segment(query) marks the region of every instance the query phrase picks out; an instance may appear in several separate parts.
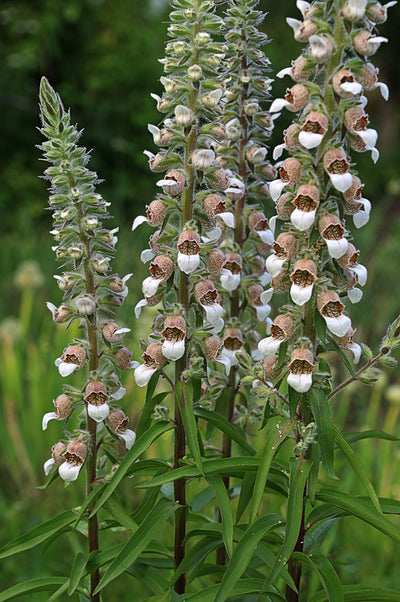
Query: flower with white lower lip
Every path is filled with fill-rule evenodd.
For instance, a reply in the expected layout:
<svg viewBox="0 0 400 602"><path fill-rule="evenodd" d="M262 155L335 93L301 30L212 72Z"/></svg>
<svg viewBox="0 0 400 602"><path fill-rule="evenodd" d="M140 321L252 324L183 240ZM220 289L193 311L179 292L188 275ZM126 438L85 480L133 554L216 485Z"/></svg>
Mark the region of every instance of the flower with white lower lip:
<svg viewBox="0 0 400 602"><path fill-rule="evenodd" d="M252 284L247 288L246 293L247 298L250 305L256 310L257 318L260 322L264 322L270 314L271 310L271 306L266 303L262 303L261 296L263 292L263 287L259 284Z"/></svg>
<svg viewBox="0 0 400 602"><path fill-rule="evenodd" d="M353 38L353 44L355 51L364 56L370 56L374 54L379 48L382 43L388 42L387 38L380 36L373 35L373 34L366 30L363 30L356 33Z"/></svg>
<svg viewBox="0 0 400 602"><path fill-rule="evenodd" d="M325 170L328 174L335 189L344 192L350 188L353 181L352 174L348 172L348 170L350 165L347 159L346 153L341 149L331 149L324 154L324 166Z"/></svg>
<svg viewBox="0 0 400 602"><path fill-rule="evenodd" d="M178 254L178 265L181 271L187 274L191 274L200 264L200 237L194 230L185 230L180 235L177 242Z"/></svg>
<svg viewBox="0 0 400 602"><path fill-rule="evenodd" d="M59 466L66 461L63 455L66 449L65 442L60 441L54 445L53 444L52 451L52 455L44 464L43 468L46 476L47 476L55 465Z"/></svg>
<svg viewBox="0 0 400 602"><path fill-rule="evenodd" d="M177 315L167 317L164 323L164 328L161 334L166 338L162 344L162 352L165 357L170 360L175 361L179 359L183 356L185 349L186 325L185 319L182 317Z"/></svg>
<svg viewBox="0 0 400 602"><path fill-rule="evenodd" d="M354 363L357 364L360 359L362 350L360 345L354 342L353 343L353 338L355 331L350 327L348 331L345 334L345 335L337 339L337 344L341 347L350 350L353 354Z"/></svg>
<svg viewBox="0 0 400 602"><path fill-rule="evenodd" d="M56 409L55 412L49 412L44 415L42 421L42 429L46 430L49 421L54 419L58 420L62 420L66 418L71 414L72 410L73 399L69 396L65 394L60 394L53 402Z"/></svg>
<svg viewBox="0 0 400 602"><path fill-rule="evenodd" d="M338 337L344 336L351 326L351 319L347 316L343 315L344 306L341 302L338 294L334 291L330 291L326 290L319 294L317 298L317 306L320 313L324 319L329 330Z"/></svg>
<svg viewBox="0 0 400 602"><path fill-rule="evenodd" d="M287 108L290 112L296 112L300 110L305 107L308 101L309 97L309 92L307 88L302 84L296 84L291 88L287 90L284 98L278 98L273 101L268 111L272 113L276 112L280 112L283 108Z"/></svg>
<svg viewBox="0 0 400 602"><path fill-rule="evenodd" d="M341 69L335 74L332 79L332 83L334 90L339 97L346 98L350 98L361 95L362 91L362 85L358 82L353 74L348 70Z"/></svg>
<svg viewBox="0 0 400 602"><path fill-rule="evenodd" d="M186 180L185 176L181 171L177 170L172 170L165 175L164 179L157 181L155 185L162 187L164 194L175 197L181 194L184 189L186 184Z"/></svg>
<svg viewBox="0 0 400 602"><path fill-rule="evenodd" d="M263 243L271 245L274 239L272 232L269 228L268 220L265 216L263 212L259 211L252 211L248 218L248 222L249 230L254 233L257 234Z"/></svg>
<svg viewBox="0 0 400 602"><path fill-rule="evenodd" d="M341 267L346 268L354 272L360 285L361 286L365 286L367 279L367 269L362 265L358 263L359 251L357 251L353 244L349 242L348 248L345 254L340 258L339 258L338 262Z"/></svg>
<svg viewBox="0 0 400 602"><path fill-rule="evenodd" d="M110 412L109 416L107 418L107 425L114 434L124 441L125 447L129 450L132 446L136 440L136 436L135 432L127 428L129 420L122 410L117 409Z"/></svg>
<svg viewBox="0 0 400 602"><path fill-rule="evenodd" d="M134 221L132 227L133 232L137 227L143 223L150 223L148 224L155 227L161 225L164 219L167 206L165 202L158 199L154 199L147 207L146 212L146 216L137 216Z"/></svg>
<svg viewBox="0 0 400 602"><path fill-rule="evenodd" d="M161 343L151 343L146 349L142 356L144 363L138 366L134 371L134 378L138 387L143 387L147 385L154 373L162 367L165 362L165 356L163 355Z"/></svg>
<svg viewBox="0 0 400 602"><path fill-rule="evenodd" d="M295 209L291 213L290 220L297 230L302 231L306 231L313 225L319 204L320 194L319 190L314 184L306 184L308 185L303 185L298 188L295 198L293 200L293 205L295 205Z"/></svg>
<svg viewBox="0 0 400 602"><path fill-rule="evenodd" d="M348 0L342 9L342 13L345 18L352 22L356 22L362 19L365 13L366 7L369 0Z"/></svg>
<svg viewBox="0 0 400 602"><path fill-rule="evenodd" d="M273 277L278 275L282 269L285 262L294 256L297 244L297 240L294 234L289 232L282 232L273 244L274 252L265 261L266 268L270 275Z"/></svg>
<svg viewBox="0 0 400 602"><path fill-rule="evenodd" d="M66 450L63 455L65 461L59 467L58 471L60 476L64 481L69 482L75 481L78 477L87 455L87 447L80 436L78 439L70 442L69 443Z"/></svg>
<svg viewBox="0 0 400 602"><path fill-rule="evenodd" d="M97 422L101 422L109 415L110 409L107 403L109 397L106 385L100 381L90 381L86 387L84 399L87 403L87 410L90 417Z"/></svg>
<svg viewBox="0 0 400 602"><path fill-rule="evenodd" d="M197 301L203 308L206 314L206 320L212 325L222 318L224 311L223 307L218 302L219 297L214 285L211 280L202 280L195 284L194 290L194 294Z"/></svg>
<svg viewBox="0 0 400 602"><path fill-rule="evenodd" d="M66 348L63 353L61 357L55 360L55 364L58 369L61 376L65 377L70 375L76 370L80 369L85 363L87 358L85 350L82 346L78 345L73 345Z"/></svg>
<svg viewBox="0 0 400 602"><path fill-rule="evenodd" d="M105 340L111 343L121 343L125 334L131 331L129 328L122 328L118 326L115 322L108 322L103 326L102 333Z"/></svg>
<svg viewBox="0 0 400 602"><path fill-rule="evenodd" d="M231 367L238 365L236 354L242 348L244 343L240 329L236 328L227 328L224 333L223 342L223 346L221 350L221 356L224 356L228 358Z"/></svg>
<svg viewBox="0 0 400 602"><path fill-rule="evenodd" d="M160 284L168 280L173 272L174 264L171 258L167 255L161 255L156 257L150 265L151 276L145 279L142 284L142 290L145 297L151 297L155 295Z"/></svg>
<svg viewBox="0 0 400 602"><path fill-rule="evenodd" d="M307 259L301 259L296 262L292 273L290 277L292 281L292 284L290 290L290 295L294 303L302 307L311 297L314 284L317 278L317 267L314 261Z"/></svg>
<svg viewBox="0 0 400 602"><path fill-rule="evenodd" d="M339 218L335 215L331 214L325 214L319 221L319 230L322 237L326 242L328 250L330 256L337 259L343 256L347 250L348 246L348 240L343 236L344 230Z"/></svg>
<svg viewBox="0 0 400 602"><path fill-rule="evenodd" d="M280 314L270 326L271 336L261 339L258 344L258 348L264 357L275 355L278 351L281 344L292 336L294 329L294 324L292 316L289 314Z"/></svg>
<svg viewBox="0 0 400 602"><path fill-rule="evenodd" d="M322 112L314 111L307 114L306 119L299 134L299 141L304 148L310 149L318 147L321 143L328 129L329 122L327 117Z"/></svg>
<svg viewBox="0 0 400 602"><path fill-rule="evenodd" d="M203 207L208 216L213 219L218 218L222 220L228 226L233 228L235 225L234 213L226 211L226 204L225 199L221 196L217 194L211 194L206 197L203 202Z"/></svg>
<svg viewBox="0 0 400 602"><path fill-rule="evenodd" d="M313 353L308 349L299 348L292 351L291 360L289 367L290 373L287 379L288 384L295 390L300 393L308 392L312 385L312 374L314 366L313 361Z"/></svg>
<svg viewBox="0 0 400 602"><path fill-rule="evenodd" d="M240 284L242 267L242 257L237 253L227 253L224 261L221 267L220 274L220 281L222 286L226 291L231 292L237 289Z"/></svg>

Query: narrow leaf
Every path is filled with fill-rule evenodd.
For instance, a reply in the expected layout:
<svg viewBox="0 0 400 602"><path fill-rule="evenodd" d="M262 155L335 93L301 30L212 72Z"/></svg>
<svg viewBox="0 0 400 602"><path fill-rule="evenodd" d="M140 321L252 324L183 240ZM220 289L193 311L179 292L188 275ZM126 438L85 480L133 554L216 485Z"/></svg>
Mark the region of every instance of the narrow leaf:
<svg viewBox="0 0 400 602"><path fill-rule="evenodd" d="M336 490L326 489L320 491L316 497L320 501L325 502L339 508L360 519L366 522L398 543L400 543L400 529L384 516L377 512L375 508L363 500Z"/></svg>
<svg viewBox="0 0 400 602"><path fill-rule="evenodd" d="M155 405L160 404L168 394L168 392L164 392L154 395L155 390L160 376L160 371L157 371L151 378L149 382L147 387L145 403L143 409L141 413L140 419L136 429L136 434L138 439L150 426L151 424L151 419L154 409Z"/></svg>
<svg viewBox="0 0 400 602"><path fill-rule="evenodd" d="M164 526L168 518L178 509L178 505L172 505L163 497L147 516L134 535L123 548L108 568L102 578L94 593L95 595L99 592L114 579L123 573L136 559L146 548L155 534Z"/></svg>
<svg viewBox="0 0 400 602"><path fill-rule="evenodd" d="M309 397L311 408L317 427L317 433L321 454L322 464L328 476L337 480L337 477L334 472L333 464L334 456L334 447L333 424L331 410L329 402L323 392L319 389L311 388L309 392Z"/></svg>
<svg viewBox="0 0 400 602"><path fill-rule="evenodd" d="M370 438L374 438L392 441L399 441L400 438L386 432L377 430L365 430L367 431L355 432L350 432L342 433L343 436L348 443L356 442L357 441Z"/></svg>
<svg viewBox="0 0 400 602"><path fill-rule="evenodd" d="M289 385L288 390L289 406L290 418L293 419L296 413L297 408L300 400L301 393L298 392L290 386Z"/></svg>
<svg viewBox="0 0 400 602"><path fill-rule="evenodd" d="M116 496L112 496L107 501L107 507L117 522L123 527L132 533L135 533L138 528L137 524L128 513L124 509Z"/></svg>
<svg viewBox="0 0 400 602"><path fill-rule="evenodd" d="M75 558L72 568L70 577L70 581L69 586L67 592L69 597L73 594L77 588L84 574L87 558L85 555L79 552Z"/></svg>
<svg viewBox="0 0 400 602"><path fill-rule="evenodd" d="M214 491L216 496L222 519L222 529L224 542L229 558L232 558L233 548L233 520L229 497L222 478L218 475L208 475L207 479Z"/></svg>
<svg viewBox="0 0 400 602"><path fill-rule="evenodd" d="M250 561L258 542L270 531L283 525L283 518L276 514L269 514L259 519L247 529L238 543L233 553L221 583L216 594L215 602L224 602L232 591L236 584L247 567Z"/></svg>
<svg viewBox="0 0 400 602"><path fill-rule="evenodd" d="M57 586L62 585L65 581L65 577L48 577L46 578L37 578L17 584L0 593L0 602L4 602L21 596L25 594L31 594L35 592L52 591Z"/></svg>
<svg viewBox="0 0 400 602"><path fill-rule="evenodd" d="M256 452L248 443L242 435L232 425L225 417L217 412L205 410L202 408L195 407L195 414L196 416L215 426L233 440L245 451L250 455L254 456Z"/></svg>
<svg viewBox="0 0 400 602"><path fill-rule="evenodd" d="M331 336L327 336L330 344L334 351L338 352L337 353L340 357L342 361L353 378L355 377L355 372L351 363L343 351L336 342Z"/></svg>
<svg viewBox="0 0 400 602"><path fill-rule="evenodd" d="M304 494L305 486L311 466L311 462L302 458L298 459L290 458L290 468L289 491L287 513L287 526L284 541L267 581L267 586L275 583L280 573L281 569L288 561L294 549L299 534L303 514Z"/></svg>
<svg viewBox="0 0 400 602"><path fill-rule="evenodd" d="M75 520L76 516L71 510L64 512L49 520L35 527L27 533L5 545L0 551L0 559L5 558L14 554L30 549L48 539L55 534L64 530Z"/></svg>
<svg viewBox="0 0 400 602"><path fill-rule="evenodd" d="M178 401L179 408L181 413L188 445L197 467L202 475L203 471L203 464L197 434L197 426L194 412L192 399L193 397L193 388L191 384L186 384L184 389L181 383L178 383L176 387L176 397ZM188 394L188 389L191 389L191 395Z"/></svg>
<svg viewBox="0 0 400 602"><path fill-rule="evenodd" d="M236 523L239 521L243 513L252 499L253 491L254 486L256 478L256 474L249 471L245 473L241 483L240 490L240 494L236 514Z"/></svg>
<svg viewBox="0 0 400 602"><path fill-rule="evenodd" d="M398 602L399 598L399 591L377 586L347 585L342 587L345 602ZM310 602L328 602L329 600L326 595L320 593L314 596Z"/></svg>
<svg viewBox="0 0 400 602"><path fill-rule="evenodd" d="M252 524L256 518L263 496L268 475L272 462L274 456L279 446L286 438L288 433L283 434L285 427L282 418L278 418L270 419L267 424L265 434L264 446L259 465L255 481L252 498L252 503L250 509L250 513L249 524Z"/></svg>
<svg viewBox="0 0 400 602"><path fill-rule="evenodd" d="M334 438L336 443L343 453L353 470L365 489L372 503L380 514L382 514L382 510L379 501L378 497L370 481L363 465L349 444L344 438L338 428L335 426L333 430Z"/></svg>
<svg viewBox="0 0 400 602"><path fill-rule="evenodd" d="M344 602L344 599L341 585L338 577L331 563L325 556L319 555L313 555L312 558L301 552L297 551L292 554L292 560L308 565L317 576L327 594L327 600L330 602Z"/></svg>
<svg viewBox="0 0 400 602"><path fill-rule="evenodd" d="M137 459L141 456L156 439L163 434L175 427L170 423L162 422L158 422L153 425L137 440L123 460L103 493L93 509L91 516L97 513L103 504L107 501L122 479L129 473Z"/></svg>

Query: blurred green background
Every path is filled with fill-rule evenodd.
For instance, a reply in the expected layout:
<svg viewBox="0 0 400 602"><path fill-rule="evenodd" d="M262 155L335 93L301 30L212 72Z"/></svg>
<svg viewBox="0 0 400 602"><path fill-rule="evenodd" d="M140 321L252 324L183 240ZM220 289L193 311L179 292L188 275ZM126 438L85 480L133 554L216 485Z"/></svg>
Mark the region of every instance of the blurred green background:
<svg viewBox="0 0 400 602"><path fill-rule="evenodd" d="M138 258L150 232L146 226L131 234L131 222L154 197L156 177L149 172L143 149L155 150L146 125L161 121L149 93L160 93L162 68L157 59L163 56L169 2L158 0L0 0L0 206L2 237L0 292L0 480L0 545L65 507L78 504L82 498L81 484L65 493L59 482L50 492L35 489L43 481L42 464L61 431L58 424L41 433L41 416L52 409L51 401L58 393L61 381L52 364L72 336L53 325L44 301L60 302L60 292L52 276L57 268L52 250L51 215L45 208L47 204L46 183L38 177L45 167L35 146L41 142L37 95L40 77L45 74L72 112L72 120L84 129L81 144L94 149L91 166L104 181L98 190L112 203L113 227L119 225L120 235L114 269L122 275L133 271L136 277L130 280L131 291L119 320L133 329L126 341L138 358L137 337L146 333L146 322L136 327L133 311L146 270ZM364 195L372 201L373 209L370 224L354 234L362 263L368 267L369 277L362 301L350 309L358 339L375 348L388 323L399 313L400 285L400 170L399 110L400 86L398 58L400 54L399 10L396 6L379 32L390 39L373 59L380 68L380 79L390 85L390 98L387 104L376 90L369 94L368 110L372 127L378 129L381 158L375 167L368 155L355 155L361 179L365 182ZM399 376L395 370L372 391L355 387L341 403L337 417L340 424L355 429L385 426L392 434L398 432ZM391 544L374 537L373 531L358 524L359 532L336 532L341 548L359 538L359 555L343 566L344 581L350 583L362 581L400 587L400 581ZM260 9L270 12L264 24L271 41L267 50L271 60L272 74L287 66L301 51L284 19L288 16L301 18L293 0L280 2L261 0ZM65 544L64 559L55 554L56 544L47 552L30 554L22 569L19 556L0 564L0 588L43 573L68 574L70 548L76 550L81 545L71 538ZM383 442L378 446L360 444L380 494L399 497L399 474L392 459L399 460L398 447ZM129 374L127 381L128 391L135 395L135 409L129 410L133 423L142 399ZM278 120L271 146L280 143L287 116ZM273 93L281 97L290 80L274 84ZM381 546L382 562L377 568L375 561L376 545Z"/></svg>

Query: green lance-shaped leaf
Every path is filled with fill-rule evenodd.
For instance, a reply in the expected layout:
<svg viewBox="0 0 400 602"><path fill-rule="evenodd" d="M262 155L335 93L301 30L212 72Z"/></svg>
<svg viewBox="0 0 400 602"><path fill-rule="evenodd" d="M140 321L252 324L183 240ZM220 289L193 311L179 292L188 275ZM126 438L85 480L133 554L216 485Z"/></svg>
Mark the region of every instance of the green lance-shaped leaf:
<svg viewBox="0 0 400 602"><path fill-rule="evenodd" d="M310 388L309 395L311 408L317 427L318 438L321 454L322 464L328 476L332 478L337 478L334 472L333 464L334 456L334 447L333 424L331 410L329 402L323 392L319 389Z"/></svg>
<svg viewBox="0 0 400 602"><path fill-rule="evenodd" d="M252 501L250 509L249 525L253 523L255 519L262 500L266 483L274 455L275 455L278 447L287 437L289 431L285 427L283 419L279 418L270 419L267 424L265 434L265 439L264 446L260 460L260 464L258 469L253 491Z"/></svg>
<svg viewBox="0 0 400 602"><path fill-rule="evenodd" d="M299 562L310 567L312 571L316 574L324 589L327 595L327 600L330 602L344 602L342 587L336 572L328 559L322 555L313 555L312 558L301 552L297 551L293 553L292 558L295 562Z"/></svg>
<svg viewBox="0 0 400 602"><path fill-rule="evenodd" d="M203 463L198 439L197 426L193 406L193 397L195 390L191 383L187 384L183 388L179 382L176 386L176 395L181 413L187 439L187 442L197 467L202 474L203 472Z"/></svg>
<svg viewBox="0 0 400 602"><path fill-rule="evenodd" d="M107 508L118 523L133 534L137 531L138 525L126 511L121 504L116 496L111 496L107 501Z"/></svg>
<svg viewBox="0 0 400 602"><path fill-rule="evenodd" d="M276 558L275 563L267 580L266 586L274 584L283 567L290 557L294 549L299 534L303 512L304 495L304 491L308 476L312 463L304 458L297 459L292 457L290 460L290 468L289 491L287 513L287 525L284 542Z"/></svg>
<svg viewBox="0 0 400 602"><path fill-rule="evenodd" d="M365 439L374 438L386 440L391 441L399 441L400 438L386 432L377 430L366 430L368 431L342 433L343 436L348 443L359 441Z"/></svg>
<svg viewBox="0 0 400 602"><path fill-rule="evenodd" d="M257 474L253 472L246 472L241 482L239 499L237 507L236 516L236 523L238 523L245 510L252 499L255 482Z"/></svg>
<svg viewBox="0 0 400 602"><path fill-rule="evenodd" d="M195 408L195 415L198 417L215 426L233 440L245 451L250 455L254 456L256 452L240 433L232 425L225 417L217 412L205 410L202 408Z"/></svg>
<svg viewBox="0 0 400 602"><path fill-rule="evenodd" d="M84 574L85 569L87 560L87 557L83 554L79 552L75 557L71 571L69 586L67 590L68 596L71 596L76 590Z"/></svg>
<svg viewBox="0 0 400 602"><path fill-rule="evenodd" d="M138 425L136 431L137 439L150 427L151 423L151 418L154 408L157 403L160 403L167 394L168 393L161 393L154 396L154 393L157 386L160 375L159 369L151 378L147 386L145 402Z"/></svg>
<svg viewBox="0 0 400 602"><path fill-rule="evenodd" d="M29 599L25 596L38 592L52 591L54 587L62 585L65 581L65 577L47 577L45 578L37 578L17 584L0 593L0 602L3 602L17 598L20 600L23 599Z"/></svg>
<svg viewBox="0 0 400 602"><path fill-rule="evenodd" d="M241 597L238 599L243 599L244 596L259 594L263 584L263 580L255 578L242 579L236 584L231 593L231 598ZM218 589L219 585L213 585L197 593L185 596L184 600L188 602L214 602L216 593ZM268 599L275 600L279 602L285 602L285 597L279 593L275 588L269 588L263 591L268 595Z"/></svg>
<svg viewBox="0 0 400 602"><path fill-rule="evenodd" d="M207 479L211 486L215 492L222 519L222 528L224 543L229 557L232 557L233 549L233 520L229 497L223 481L220 475L208 475Z"/></svg>
<svg viewBox="0 0 400 602"><path fill-rule="evenodd" d="M400 529L379 512L366 501L336 490L330 489L323 489L316 496L317 500L325 502L343 510L349 514L354 516L366 522L398 543L400 543Z"/></svg>
<svg viewBox="0 0 400 602"><path fill-rule="evenodd" d="M69 510L64 512L49 520L35 527L27 533L5 545L0 551L0 559L2 559L17 553L28 550L45 541L54 535L63 531L75 521L76 516L73 511Z"/></svg>
<svg viewBox="0 0 400 602"><path fill-rule="evenodd" d="M349 585L342 588L345 602L398 602L399 598L399 591L394 590L383 587L377 586ZM309 602L329 602L329 599L326 594L321 592L312 598Z"/></svg>
<svg viewBox="0 0 400 602"><path fill-rule="evenodd" d="M172 506L169 501L163 498L157 504L147 516L134 535L123 548L107 569L94 593L95 594L99 592L109 583L128 569L128 568L145 549L152 539L166 522L168 518L177 510L178 506L174 504Z"/></svg>
<svg viewBox="0 0 400 602"><path fill-rule="evenodd" d="M270 514L259 519L245 531L233 553L216 595L215 602L224 602L227 598L246 569L253 555L258 542L270 531L281 526L284 522L281 516L274 514Z"/></svg>
<svg viewBox="0 0 400 602"><path fill-rule="evenodd" d="M352 449L348 442L344 438L338 428L334 426L333 430L334 438L336 443L341 450L360 481L364 487L371 501L379 513L382 513L378 497L373 487L361 462Z"/></svg>
<svg viewBox="0 0 400 602"><path fill-rule="evenodd" d="M187 553L175 572L171 580L171 584L175 583L181 574L185 574L187 582L189 583L190 571L194 570L203 564L207 556L221 546L222 542L221 538L210 537L206 536L196 543Z"/></svg>
<svg viewBox="0 0 400 602"><path fill-rule="evenodd" d="M173 425L169 423L159 422L150 427L134 444L124 459L105 490L93 509L91 516L95 515L101 507L109 498L120 482L129 472L136 461L148 448L156 439L164 433L173 428Z"/></svg>

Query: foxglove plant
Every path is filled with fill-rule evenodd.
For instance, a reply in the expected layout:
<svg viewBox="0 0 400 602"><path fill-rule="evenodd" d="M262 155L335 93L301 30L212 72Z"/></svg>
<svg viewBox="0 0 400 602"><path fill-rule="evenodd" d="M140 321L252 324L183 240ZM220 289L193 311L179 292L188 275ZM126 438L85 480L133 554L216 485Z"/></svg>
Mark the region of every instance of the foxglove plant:
<svg viewBox="0 0 400 602"><path fill-rule="evenodd" d="M296 117L285 133L285 141L273 151L276 159L286 150L290 154L279 165L279 177L270 184L270 194L276 205L276 229L279 233L274 244L274 254L267 258L266 266L272 278L272 294L285 293L286 298L271 327L271 335L261 340L258 346L265 358L260 389L275 409L294 421L295 453L296 462L292 464L293 478L291 485L301 490L302 501L296 526L292 525L290 544L288 531L280 553L268 579L269 584L274 582L286 560L293 582L287 585L286 600L299 600L301 566L305 561L307 526L311 519L305 515L306 500L312 500L312 477L305 476L320 459L328 475L333 476L333 442L343 449L342 437L334 430L328 401L349 382L355 379L373 383L379 373L373 365L379 361L390 365L393 361L389 356L395 339L374 358L367 347L353 341L354 330L344 302L356 303L360 300L367 275L367 269L358 262L359 253L354 246L351 219L357 229L368 222L371 205L362 195L363 186L356 173L350 154L369 151L374 164L380 156L376 148L377 132L369 127L364 93L377 86L377 70L368 59L386 39L375 34L377 3L332 0L325 2L296 2L304 20L288 19L296 40L306 45L304 51L288 68L281 71L278 76L290 75L294 82L283 99L275 99L270 108L271 113L286 109L296 113ZM331 368L321 354L335 349L349 368L352 376L345 384L334 386ZM368 361L356 373L341 350L349 348L357 365L363 351ZM387 99L387 88L381 84L382 95ZM297 494L289 488L289 501ZM379 505L366 485L373 503Z"/></svg>
<svg viewBox="0 0 400 602"><path fill-rule="evenodd" d="M89 160L89 153L77 144L80 133L70 122L70 114L64 110L62 101L44 77L40 86L41 132L47 140L40 146L44 160L52 164L45 171L44 176L50 183L49 207L53 214L53 235L56 243L53 249L61 265L61 274L54 276L63 294L62 305L47 304L55 322L67 326L77 321L81 329L80 339L74 339L55 362L61 376L66 378L78 372L84 372L83 379L78 380L76 385L65 385L64 390L54 401L55 411L44 414L42 427L46 429L50 420L65 421L65 437L53 446L51 458L44 465L46 475L56 466L59 475L66 483L75 482L84 464L86 469L86 496L91 496L94 484L105 477L106 469L100 470L98 464L104 464L104 459L99 456L100 445L117 461L131 448L135 440L135 433L127 428L128 419L118 405L126 392L118 377L118 371L132 369L131 353L123 344L123 336L130 331L114 322L115 313L128 293L126 282L130 275L123 278L111 272L110 262L114 255L118 229L107 229L102 222L109 218L108 203L95 190L97 175L86 167ZM89 553L98 550L98 530L97 513L88 519ZM92 600L99 600L99 594L93 594L99 580L99 573L97 569L91 575L90 595ZM76 428L70 431L71 415L74 411L78 415ZM93 508L92 504L88 506L89 515Z"/></svg>

